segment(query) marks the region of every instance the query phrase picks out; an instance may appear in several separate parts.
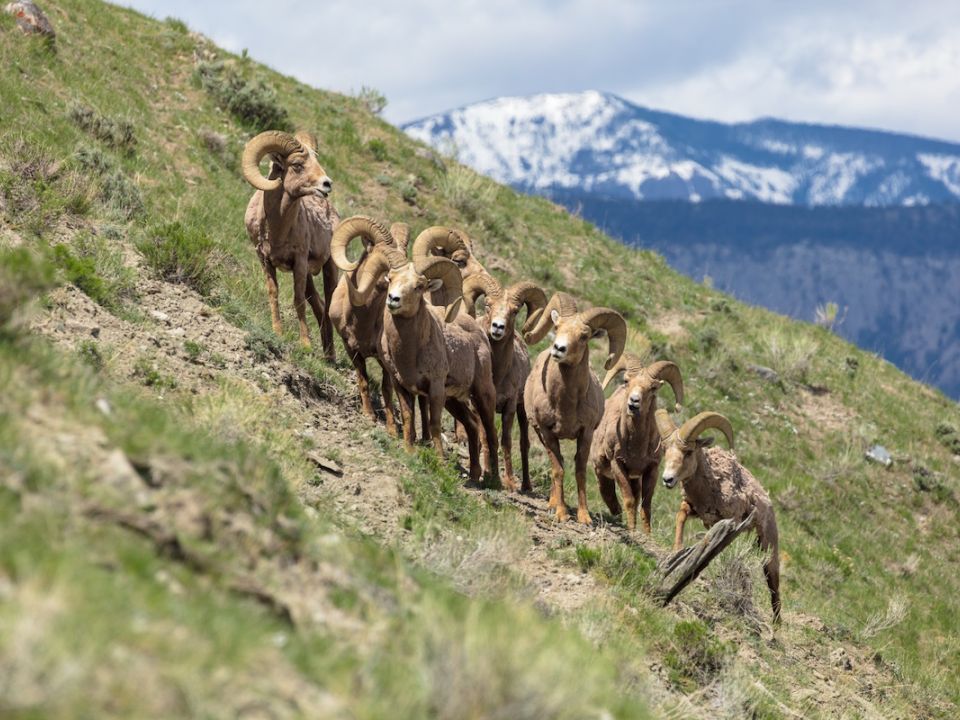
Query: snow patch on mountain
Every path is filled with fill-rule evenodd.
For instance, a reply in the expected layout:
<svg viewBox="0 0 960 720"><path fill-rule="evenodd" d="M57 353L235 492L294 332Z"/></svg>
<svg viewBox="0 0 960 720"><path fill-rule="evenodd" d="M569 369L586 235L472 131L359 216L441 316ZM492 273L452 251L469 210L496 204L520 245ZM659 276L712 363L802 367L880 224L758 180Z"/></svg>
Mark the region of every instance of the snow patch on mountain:
<svg viewBox="0 0 960 720"><path fill-rule="evenodd" d="M640 107L610 93L586 92L497 98L407 124L403 129L410 135L448 153L482 173L523 190L544 193L575 190L614 198L699 200L713 198L748 199L781 204L822 205L889 205L960 201L960 145L885 132L764 120L735 124L702 121Z"/></svg>

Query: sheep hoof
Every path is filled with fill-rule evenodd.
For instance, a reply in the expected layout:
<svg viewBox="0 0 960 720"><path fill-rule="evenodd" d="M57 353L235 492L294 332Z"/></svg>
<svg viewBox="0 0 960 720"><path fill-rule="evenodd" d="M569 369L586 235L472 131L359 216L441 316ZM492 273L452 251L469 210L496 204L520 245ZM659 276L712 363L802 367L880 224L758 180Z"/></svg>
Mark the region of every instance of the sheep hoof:
<svg viewBox="0 0 960 720"><path fill-rule="evenodd" d="M592 519L588 511L582 508L578 509L577 518L578 523L586 525L592 525Z"/></svg>
<svg viewBox="0 0 960 720"><path fill-rule="evenodd" d="M509 492L517 492L518 485L515 477L514 477L508 475L503 478L503 485L505 490Z"/></svg>
<svg viewBox="0 0 960 720"><path fill-rule="evenodd" d="M566 508L561 503L556 509L555 518L557 522L565 522L570 519L569 513Z"/></svg>

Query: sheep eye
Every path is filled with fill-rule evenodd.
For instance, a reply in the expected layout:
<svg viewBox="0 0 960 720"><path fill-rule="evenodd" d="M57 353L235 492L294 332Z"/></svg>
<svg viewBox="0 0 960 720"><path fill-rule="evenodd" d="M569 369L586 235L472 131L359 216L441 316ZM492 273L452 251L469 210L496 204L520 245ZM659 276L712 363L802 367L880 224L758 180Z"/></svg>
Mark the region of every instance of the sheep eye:
<svg viewBox="0 0 960 720"><path fill-rule="evenodd" d="M298 173L302 172L304 168L303 164L299 163L296 163L292 165L293 170Z"/></svg>

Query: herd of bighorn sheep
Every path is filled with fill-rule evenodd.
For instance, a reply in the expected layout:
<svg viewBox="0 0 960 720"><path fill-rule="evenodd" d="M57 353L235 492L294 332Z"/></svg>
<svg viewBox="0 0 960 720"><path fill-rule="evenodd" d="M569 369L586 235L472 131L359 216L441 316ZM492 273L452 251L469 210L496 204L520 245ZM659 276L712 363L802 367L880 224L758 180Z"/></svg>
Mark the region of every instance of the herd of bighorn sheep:
<svg viewBox="0 0 960 720"><path fill-rule="evenodd" d="M374 358L382 369L381 391L386 430L412 450L416 441L416 409L420 412L421 439L443 454L442 411L447 408L468 448L470 480L500 486L498 443L503 452L503 483L508 491L532 492L529 470L529 425L534 427L552 466L549 505L559 522L569 517L563 489L564 469L560 440L576 441L577 522L591 525L586 478L588 460L593 465L602 499L613 516L625 511L628 530L636 529L638 502L645 534L651 533L651 502L660 465L665 487L682 487L682 500L676 520L675 549L682 548L684 523L693 514L708 528L722 519L742 520L753 514L758 544L768 555L764 568L776 621L780 616L778 531L772 504L764 488L734 455L732 423L717 412L702 412L678 426L666 409L657 409L658 390L668 382L679 413L685 395L680 368L673 361L649 363L626 351L627 327L622 315L607 307L581 309L573 297L560 291L549 297L536 283L525 281L504 287L476 258L472 241L460 230L439 226L425 228L412 243L412 257L408 257L409 227L399 222L388 228L370 217L356 216L341 220L328 199L333 184L317 159L316 142L312 135L267 131L249 140L242 159L243 176L256 190L246 208L245 225L265 273L273 328L281 333L276 269L292 272L300 341L310 347L305 307L308 302L319 325L324 357L334 360L333 327L337 330L356 372L362 410L373 422L378 418L370 392L366 361ZM607 337L606 376L602 385L589 366L590 341ZM519 424L521 472L519 485L513 467L512 432L515 419ZM707 430L720 430L732 450L709 447L714 439L700 436ZM554 340L531 362L528 349L552 332ZM606 399L603 391L622 373L624 382ZM359 257L350 261L348 252L354 240L360 240ZM312 276L323 272L322 299ZM401 427L397 424L393 398L399 399ZM495 423L496 412L502 416L499 443ZM269 164L266 178L259 168L265 158ZM479 299L484 298L484 313L477 317ZM526 311L519 332L516 324L522 309Z"/></svg>

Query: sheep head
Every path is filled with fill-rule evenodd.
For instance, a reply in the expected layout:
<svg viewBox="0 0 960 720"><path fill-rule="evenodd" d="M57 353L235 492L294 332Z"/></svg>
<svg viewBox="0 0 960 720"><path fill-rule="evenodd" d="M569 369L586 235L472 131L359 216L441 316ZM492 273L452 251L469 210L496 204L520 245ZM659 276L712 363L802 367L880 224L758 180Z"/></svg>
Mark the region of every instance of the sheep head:
<svg viewBox="0 0 960 720"><path fill-rule="evenodd" d="M696 470L698 462L698 450L712 445L714 438L699 438L700 434L709 429L719 429L725 436L731 448L734 444L732 425L727 418L716 412L703 412L690 419L678 428L666 410L660 408L656 413L656 421L664 450L663 463L663 483L668 489L692 476Z"/></svg>
<svg viewBox="0 0 960 720"><path fill-rule="evenodd" d="M317 159L315 147L315 137L302 132L295 136L279 131L266 131L252 138L245 147L242 158L242 170L244 178L255 188L265 191L271 191L282 187L285 193L295 198L311 195L327 196L332 191L332 182ZM259 165L264 156L270 156L271 166L269 177L263 177L260 172Z"/></svg>
<svg viewBox="0 0 960 720"><path fill-rule="evenodd" d="M346 273L346 281L351 303L354 307L365 307L377 292L384 292L387 288L385 275L392 267L401 267L407 263L406 255L398 247L392 231L403 225L396 222L390 232L380 223L368 217L358 215L345 219L338 224L331 241L331 256L337 266ZM359 259L355 261L348 260L347 251L350 243L358 238L362 241L363 251Z"/></svg>
<svg viewBox="0 0 960 720"><path fill-rule="evenodd" d="M678 412L683 400L683 389L681 373L677 364L667 361L659 361L645 367L637 355L625 352L608 372L602 384L605 389L613 379L622 372L624 377L626 400L624 411L634 416L646 415L656 408L657 392L665 382L669 383L674 393Z"/></svg>
<svg viewBox="0 0 960 720"><path fill-rule="evenodd" d="M455 263L460 270L463 279L482 273L487 272L473 255L472 244L468 237L460 231L442 226L432 226L421 232L414 241L412 255L414 260L434 256L446 257Z"/></svg>
<svg viewBox="0 0 960 720"><path fill-rule="evenodd" d="M462 299L462 282L459 269L452 261L441 257L427 257L406 263L401 266L391 266L386 274L387 290L386 307L391 314L400 317L413 317L419 310L425 293L445 289L449 297L456 299L447 306L446 321L450 321L457 315Z"/></svg>
<svg viewBox="0 0 960 720"><path fill-rule="evenodd" d="M533 327L547 303L546 295L541 289L531 282L516 283L505 290L495 278L485 272L466 278L463 283L463 294L467 310L471 316L475 316L476 301L482 296L486 296L486 310L484 324L491 341L498 342L511 338L514 333L516 317L522 307L527 307L527 318L523 329L529 329Z"/></svg>
<svg viewBox="0 0 960 720"><path fill-rule="evenodd" d="M578 312L575 300L567 293L556 293L536 320L535 326L524 335L528 344L539 342L553 326L556 332L550 352L552 359L561 364L575 365L581 362L589 347L590 339L607 335L609 343L609 352L605 365L606 370L612 368L623 352L626 340L626 322L619 313L609 308L592 308L582 313Z"/></svg>

